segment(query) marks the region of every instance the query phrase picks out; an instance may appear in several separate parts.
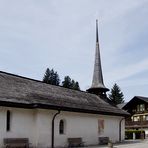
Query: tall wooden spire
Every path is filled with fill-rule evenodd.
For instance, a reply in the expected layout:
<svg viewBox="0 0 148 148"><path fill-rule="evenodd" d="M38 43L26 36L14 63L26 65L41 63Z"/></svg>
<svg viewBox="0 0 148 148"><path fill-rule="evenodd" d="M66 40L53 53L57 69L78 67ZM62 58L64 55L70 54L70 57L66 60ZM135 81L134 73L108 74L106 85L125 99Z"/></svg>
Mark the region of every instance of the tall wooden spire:
<svg viewBox="0 0 148 148"><path fill-rule="evenodd" d="M96 20L96 45L95 58L94 67L93 78L91 87L87 90L88 92L93 93L99 95L106 95L106 92L110 90L109 89L105 87L103 80L102 68L101 63L100 51L99 44L98 28L98 20Z"/></svg>

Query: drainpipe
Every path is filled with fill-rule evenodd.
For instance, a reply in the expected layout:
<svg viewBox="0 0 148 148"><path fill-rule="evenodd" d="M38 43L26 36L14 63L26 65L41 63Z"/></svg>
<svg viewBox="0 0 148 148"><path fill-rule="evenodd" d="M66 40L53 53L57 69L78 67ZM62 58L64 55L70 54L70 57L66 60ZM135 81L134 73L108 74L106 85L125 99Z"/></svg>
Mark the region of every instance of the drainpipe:
<svg viewBox="0 0 148 148"><path fill-rule="evenodd" d="M53 116L52 123L52 130L51 143L51 148L54 148L54 122L55 118L59 113L60 115L60 110L58 110L58 112Z"/></svg>
<svg viewBox="0 0 148 148"><path fill-rule="evenodd" d="M122 121L126 118L122 118L119 123L119 142L121 142L121 125Z"/></svg>

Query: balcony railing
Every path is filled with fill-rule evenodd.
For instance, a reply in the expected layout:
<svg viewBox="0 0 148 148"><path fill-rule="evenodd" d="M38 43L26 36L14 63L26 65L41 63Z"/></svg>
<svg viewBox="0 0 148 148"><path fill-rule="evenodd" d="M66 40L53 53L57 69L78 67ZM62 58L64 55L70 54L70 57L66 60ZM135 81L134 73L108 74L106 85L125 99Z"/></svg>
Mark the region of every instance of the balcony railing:
<svg viewBox="0 0 148 148"><path fill-rule="evenodd" d="M135 127L139 128L142 127L140 128L144 127L148 127L148 121L127 121L126 120L125 125L128 129L128 127L133 128L137 128Z"/></svg>
<svg viewBox="0 0 148 148"><path fill-rule="evenodd" d="M138 111L136 110L131 111L135 114L139 114L148 113L148 110Z"/></svg>

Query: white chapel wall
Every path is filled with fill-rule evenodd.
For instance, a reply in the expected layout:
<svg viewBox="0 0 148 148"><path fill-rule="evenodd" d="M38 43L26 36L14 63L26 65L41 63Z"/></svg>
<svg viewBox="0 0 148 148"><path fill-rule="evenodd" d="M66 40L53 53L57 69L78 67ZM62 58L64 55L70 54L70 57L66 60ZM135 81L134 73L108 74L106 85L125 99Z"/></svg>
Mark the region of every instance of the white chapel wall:
<svg viewBox="0 0 148 148"><path fill-rule="evenodd" d="M115 142L119 141L119 124L120 120L124 117L110 116L103 115L105 116L99 115L90 114L67 112L61 112L61 114L57 116L55 123L55 145L58 146L62 145L66 146L67 142L67 138L74 137L82 137L86 145L93 145L98 144L98 137L102 136L106 136L110 138L113 142ZM59 133L58 128L60 119L64 119L66 122L66 130L65 134L61 135ZM104 132L100 134L99 132L98 134L98 119L100 119L104 120ZM124 120L122 123L122 134L121 139L124 140Z"/></svg>
<svg viewBox="0 0 148 148"><path fill-rule="evenodd" d="M74 137L82 137L82 138L86 145L93 145L98 144L98 137L101 136L107 136L114 142L115 142L119 140L119 123L122 117L112 116L99 115L83 113L65 112L61 112L55 119L55 146L67 146L67 138ZM18 137L29 138L30 143L31 143L35 146L41 147L45 147L46 148L51 146L51 135L52 123L52 119L54 115L57 111L41 109L26 109L12 108L0 107L0 140L1 146L3 142L3 138L9 137L13 137L17 138ZM10 132L6 132L6 112L8 108L12 113L11 129ZM59 123L62 118L65 122L65 130L63 135L59 134ZM100 134L98 131L98 119L100 119L104 120L104 129L103 133ZM122 123L122 141L124 138L124 120Z"/></svg>
<svg viewBox="0 0 148 148"><path fill-rule="evenodd" d="M35 142L35 138L34 134L35 130L34 121L35 114L33 110L25 109L14 108L6 107L0 107L0 146L2 146L3 142L3 138L29 138L29 140L33 143ZM6 116L7 110L10 110L11 115L10 120L10 131L6 131Z"/></svg>
<svg viewBox="0 0 148 148"><path fill-rule="evenodd" d="M121 126L121 140L124 140L125 128L124 120L123 119L122 121L123 117L114 116L99 116L103 118L104 117L105 117L105 123L104 127L105 125L104 131L104 135L101 136L109 135L110 140L114 142L118 142L119 140L119 124L122 119Z"/></svg>
<svg viewBox="0 0 148 148"><path fill-rule="evenodd" d="M55 112L50 110L45 110L39 109L38 111L37 109L36 118L36 124L35 122L36 128L36 146L41 147L50 147L51 145L51 139L52 123L52 118Z"/></svg>

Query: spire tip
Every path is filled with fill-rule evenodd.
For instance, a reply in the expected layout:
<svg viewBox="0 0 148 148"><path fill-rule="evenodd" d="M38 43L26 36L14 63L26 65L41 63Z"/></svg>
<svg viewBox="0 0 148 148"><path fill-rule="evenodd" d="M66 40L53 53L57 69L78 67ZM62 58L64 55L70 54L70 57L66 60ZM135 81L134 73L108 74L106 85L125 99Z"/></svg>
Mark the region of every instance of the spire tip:
<svg viewBox="0 0 148 148"><path fill-rule="evenodd" d="M98 20L96 18L96 42L98 42Z"/></svg>

